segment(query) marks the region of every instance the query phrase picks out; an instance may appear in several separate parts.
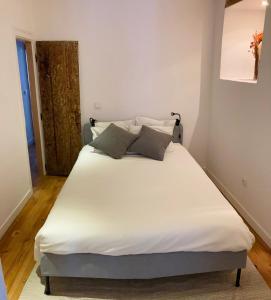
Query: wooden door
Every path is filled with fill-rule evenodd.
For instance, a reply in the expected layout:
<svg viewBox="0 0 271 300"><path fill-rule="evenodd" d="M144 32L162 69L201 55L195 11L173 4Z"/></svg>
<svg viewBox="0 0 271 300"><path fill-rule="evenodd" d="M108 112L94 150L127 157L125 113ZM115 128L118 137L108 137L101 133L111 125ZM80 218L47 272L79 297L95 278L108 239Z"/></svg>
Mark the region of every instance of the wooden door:
<svg viewBox="0 0 271 300"><path fill-rule="evenodd" d="M81 126L80 103L79 76L78 53L78 42L62 41L40 41L36 43L40 90L42 114L42 120L44 133L45 151L45 160L46 170L48 175L68 175L72 168L76 160L81 147Z"/></svg>

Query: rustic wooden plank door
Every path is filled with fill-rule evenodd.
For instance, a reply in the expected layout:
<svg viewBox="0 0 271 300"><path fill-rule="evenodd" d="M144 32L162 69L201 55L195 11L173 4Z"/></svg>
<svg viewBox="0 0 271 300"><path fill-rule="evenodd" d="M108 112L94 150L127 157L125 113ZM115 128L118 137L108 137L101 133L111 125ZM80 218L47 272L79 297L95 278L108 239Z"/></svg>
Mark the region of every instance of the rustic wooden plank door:
<svg viewBox="0 0 271 300"><path fill-rule="evenodd" d="M76 160L81 147L81 125L80 102L79 77L78 50L78 42L62 41L40 41L36 43L39 77L40 93L41 99L42 119L44 135L46 171L48 175L68 175L72 168Z"/></svg>

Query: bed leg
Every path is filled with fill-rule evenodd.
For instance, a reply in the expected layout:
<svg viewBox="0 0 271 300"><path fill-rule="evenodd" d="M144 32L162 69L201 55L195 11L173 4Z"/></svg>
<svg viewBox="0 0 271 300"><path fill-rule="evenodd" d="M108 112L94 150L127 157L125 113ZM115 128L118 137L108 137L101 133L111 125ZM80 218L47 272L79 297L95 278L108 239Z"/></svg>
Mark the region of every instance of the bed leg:
<svg viewBox="0 0 271 300"><path fill-rule="evenodd" d="M236 280L235 286L238 287L240 287L240 283L241 273L241 269L240 267L237 271Z"/></svg>
<svg viewBox="0 0 271 300"><path fill-rule="evenodd" d="M50 285L50 278L51 277L47 276L45 278L45 289L44 294L46 295L50 295L51 294Z"/></svg>

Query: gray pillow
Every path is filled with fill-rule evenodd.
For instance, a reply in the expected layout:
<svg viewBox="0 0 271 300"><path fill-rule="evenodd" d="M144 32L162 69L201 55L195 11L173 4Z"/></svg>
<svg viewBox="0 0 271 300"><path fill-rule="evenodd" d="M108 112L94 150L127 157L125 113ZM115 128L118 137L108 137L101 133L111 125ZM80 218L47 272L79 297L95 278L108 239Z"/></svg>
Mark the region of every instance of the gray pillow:
<svg viewBox="0 0 271 300"><path fill-rule="evenodd" d="M133 142L137 137L136 135L132 134L125 130L113 124L110 124L96 139L89 144L95 148L100 150L112 157L116 159L120 159L124 154L126 154L127 149Z"/></svg>
<svg viewBox="0 0 271 300"><path fill-rule="evenodd" d="M162 161L164 158L164 156L166 149L171 141L172 137L172 136L155 130L143 125L138 137L133 144L129 147L128 151L140 154L153 159Z"/></svg>

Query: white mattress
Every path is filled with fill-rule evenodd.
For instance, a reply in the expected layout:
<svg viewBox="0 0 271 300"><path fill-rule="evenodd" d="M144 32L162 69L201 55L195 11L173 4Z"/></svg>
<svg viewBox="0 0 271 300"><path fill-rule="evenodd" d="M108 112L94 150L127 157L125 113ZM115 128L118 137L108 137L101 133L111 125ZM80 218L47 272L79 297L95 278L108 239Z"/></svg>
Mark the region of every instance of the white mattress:
<svg viewBox="0 0 271 300"><path fill-rule="evenodd" d="M116 256L120 255L175 252L180 251L208 251L213 252L250 250L254 241L254 237L237 213L210 180L184 147L178 144L171 144L166 152L165 160L161 162L138 156L127 156L119 160L113 159L105 155L94 152L90 146L85 146L80 153L79 157L44 225L37 234L35 244L35 256L38 261L43 253L65 254L84 253L91 253Z"/></svg>

